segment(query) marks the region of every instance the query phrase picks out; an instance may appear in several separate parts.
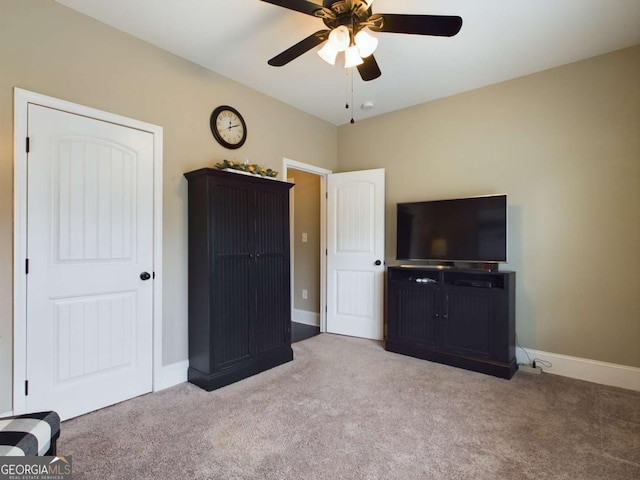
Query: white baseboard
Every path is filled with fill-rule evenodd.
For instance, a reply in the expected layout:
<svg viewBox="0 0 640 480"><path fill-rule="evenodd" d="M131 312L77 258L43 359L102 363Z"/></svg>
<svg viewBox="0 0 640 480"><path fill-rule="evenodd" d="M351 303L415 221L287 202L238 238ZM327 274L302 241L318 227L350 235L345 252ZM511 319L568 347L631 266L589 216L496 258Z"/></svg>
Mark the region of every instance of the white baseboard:
<svg viewBox="0 0 640 480"><path fill-rule="evenodd" d="M538 362L544 372L611 386L632 390L640 391L640 368L633 367L552 353L518 347L516 353L517 363L528 363L529 361L523 349L533 361L534 358L552 363L552 367L546 367Z"/></svg>
<svg viewBox="0 0 640 480"><path fill-rule="evenodd" d="M159 391L187 381L187 374L189 363L187 359L183 361L163 366L159 376L159 380L154 386L153 391Z"/></svg>
<svg viewBox="0 0 640 480"><path fill-rule="evenodd" d="M320 326L320 313L311 312L297 309L292 309L292 321L304 324L313 326L318 327Z"/></svg>
<svg viewBox="0 0 640 480"><path fill-rule="evenodd" d="M6 411L8 412L4 412L0 413L0 419L11 416L13 416L13 411Z"/></svg>

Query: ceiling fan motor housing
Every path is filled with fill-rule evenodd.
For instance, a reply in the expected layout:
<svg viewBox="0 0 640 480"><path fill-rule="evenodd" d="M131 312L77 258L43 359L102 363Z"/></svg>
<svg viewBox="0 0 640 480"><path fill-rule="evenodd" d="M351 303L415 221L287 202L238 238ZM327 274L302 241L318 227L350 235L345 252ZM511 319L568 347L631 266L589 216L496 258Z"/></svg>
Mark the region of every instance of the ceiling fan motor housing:
<svg viewBox="0 0 640 480"><path fill-rule="evenodd" d="M322 19L326 26L330 29L334 29L340 26L346 26L354 34L366 26L368 26L368 21L372 14L371 8L363 0L323 0L323 7L316 12L316 15Z"/></svg>

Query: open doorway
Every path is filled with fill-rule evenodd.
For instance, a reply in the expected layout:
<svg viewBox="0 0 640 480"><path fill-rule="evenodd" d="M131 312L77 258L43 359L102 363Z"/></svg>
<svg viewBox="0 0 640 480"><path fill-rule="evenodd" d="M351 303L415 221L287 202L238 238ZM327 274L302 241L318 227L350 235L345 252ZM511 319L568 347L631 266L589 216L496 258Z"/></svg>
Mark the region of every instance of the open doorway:
<svg viewBox="0 0 640 480"><path fill-rule="evenodd" d="M297 342L326 331L326 295L325 290L326 280L326 258L324 254L326 247L325 231L326 219L326 177L330 171L291 160L284 159L283 176L296 185L291 191L291 253L292 343Z"/></svg>
<svg viewBox="0 0 640 480"><path fill-rule="evenodd" d="M292 343L311 337L320 333L320 259L320 206L321 184L320 177L315 174L292 169L288 173L288 177L295 186L292 190L291 200L292 220L292 237L291 242L293 255L292 260L293 269L292 286L292 328L291 333Z"/></svg>

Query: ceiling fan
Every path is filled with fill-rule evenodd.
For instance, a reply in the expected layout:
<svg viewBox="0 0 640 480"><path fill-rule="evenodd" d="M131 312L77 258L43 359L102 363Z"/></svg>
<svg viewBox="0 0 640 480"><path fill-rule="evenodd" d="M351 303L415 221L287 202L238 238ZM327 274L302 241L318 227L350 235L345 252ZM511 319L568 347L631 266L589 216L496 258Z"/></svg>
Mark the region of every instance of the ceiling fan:
<svg viewBox="0 0 640 480"><path fill-rule="evenodd" d="M314 33L269 60L268 65L279 67L283 66L320 44L327 42L317 53L330 64L334 64L338 53L345 52L345 68L356 67L364 81L370 81L382 75L373 53L379 41L364 30L366 29L376 32L399 33L450 37L455 35L461 30L462 18L457 16L397 14L373 14L371 8L372 0L323 0L321 5L305 0L261 0L275 5L322 19L327 28Z"/></svg>

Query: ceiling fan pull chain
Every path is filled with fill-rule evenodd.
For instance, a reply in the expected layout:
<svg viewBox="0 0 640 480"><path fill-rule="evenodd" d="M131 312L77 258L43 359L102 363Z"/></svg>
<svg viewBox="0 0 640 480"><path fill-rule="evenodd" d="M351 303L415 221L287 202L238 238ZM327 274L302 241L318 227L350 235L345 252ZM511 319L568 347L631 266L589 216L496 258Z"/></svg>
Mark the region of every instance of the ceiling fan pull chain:
<svg viewBox="0 0 640 480"><path fill-rule="evenodd" d="M345 109L349 109L350 104L349 103L349 88L348 84L349 80L349 69L344 69L345 71Z"/></svg>
<svg viewBox="0 0 640 480"><path fill-rule="evenodd" d="M353 96L353 68L350 69L351 90L351 118L350 122L351 124L355 123L353 116L353 105L354 101Z"/></svg>

